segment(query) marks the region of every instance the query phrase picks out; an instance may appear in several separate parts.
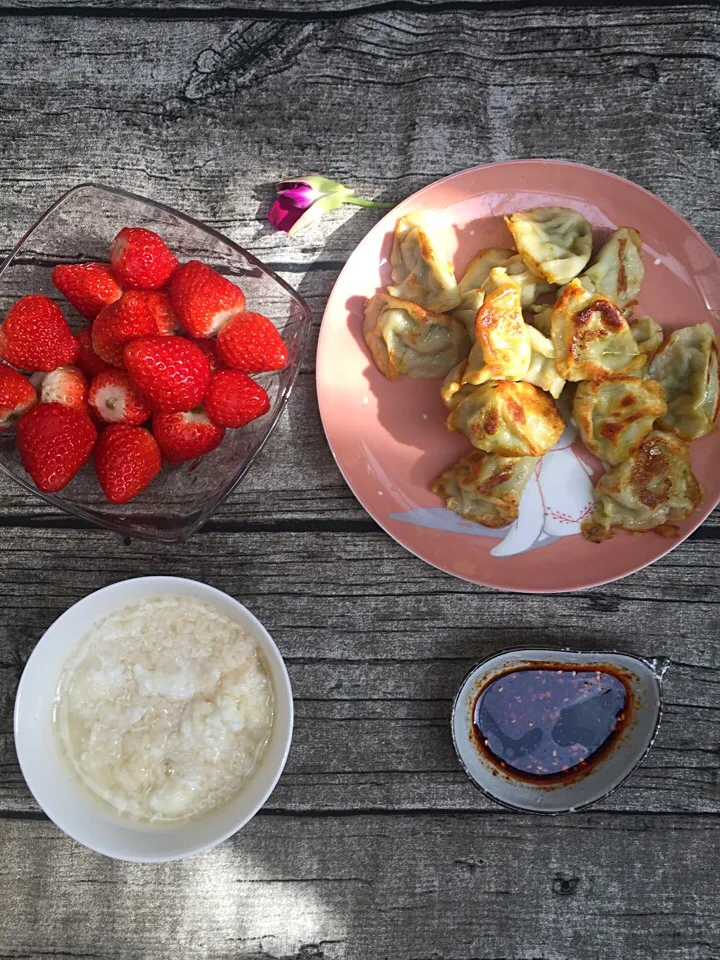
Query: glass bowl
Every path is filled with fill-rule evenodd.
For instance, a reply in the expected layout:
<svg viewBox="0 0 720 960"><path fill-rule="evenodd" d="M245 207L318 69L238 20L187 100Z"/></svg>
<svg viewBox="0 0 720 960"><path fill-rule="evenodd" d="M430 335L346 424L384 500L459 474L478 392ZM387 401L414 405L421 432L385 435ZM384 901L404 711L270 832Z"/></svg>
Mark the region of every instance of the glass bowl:
<svg viewBox="0 0 720 960"><path fill-rule="evenodd" d="M43 293L58 303L75 332L88 324L51 284L51 269L57 264L94 260L107 261L110 242L123 226L141 226L158 232L180 260L201 259L242 287L249 307L270 317L288 345L288 364L282 371L257 377L270 394L270 412L241 429L228 431L222 444L208 456L174 467L166 467L149 488L129 504L117 506L106 501L91 464L84 468L60 494L46 494L38 491L20 463L13 430L0 433L0 469L28 490L67 513L130 536L171 543L183 540L206 522L220 504L240 482L269 437L291 394L311 327L311 313L306 303L291 287L247 251L206 226L166 206L115 188L94 184L81 184L61 196L39 219L15 247L0 269L0 316L4 316L13 301L30 293Z"/></svg>

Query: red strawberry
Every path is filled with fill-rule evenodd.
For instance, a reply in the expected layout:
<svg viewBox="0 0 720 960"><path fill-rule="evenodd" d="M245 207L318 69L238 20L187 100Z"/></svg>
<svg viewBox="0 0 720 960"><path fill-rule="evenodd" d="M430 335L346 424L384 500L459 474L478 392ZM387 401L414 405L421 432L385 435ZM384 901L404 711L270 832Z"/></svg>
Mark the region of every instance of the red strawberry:
<svg viewBox="0 0 720 960"><path fill-rule="evenodd" d="M95 467L99 482L107 498L111 503L122 504L129 502L145 490L160 472L162 465L161 452L155 439L149 431L140 427L126 424L116 424L107 428L101 435L95 449Z"/></svg>
<svg viewBox="0 0 720 960"><path fill-rule="evenodd" d="M92 333L94 350L103 360L115 367L124 367L123 352L126 344L137 338L156 334L169 335L175 325L175 317L171 310L169 300L166 294L161 292L129 291L118 301L107 308L103 309L94 322Z"/></svg>
<svg viewBox="0 0 720 960"><path fill-rule="evenodd" d="M282 369L287 362L288 358L287 348L282 338L270 320L259 313L250 312L240 314L225 325L218 336L218 354L222 362L228 366L249 373L258 373Z"/></svg>
<svg viewBox="0 0 720 960"><path fill-rule="evenodd" d="M110 261L114 274L125 287L146 290L158 290L165 285L178 265L178 261L160 236L147 229L135 227L124 227L113 240L110 247Z"/></svg>
<svg viewBox="0 0 720 960"><path fill-rule="evenodd" d="M0 433L9 429L19 420L21 416L37 403L37 395L34 387L24 376L5 364L0 363Z"/></svg>
<svg viewBox="0 0 720 960"><path fill-rule="evenodd" d="M60 367L44 376L40 388L40 403L58 403L82 413L88 414L88 383L84 374L76 367Z"/></svg>
<svg viewBox="0 0 720 960"><path fill-rule="evenodd" d="M77 365L87 377L91 379L101 372L108 369L108 364L99 357L95 352L92 345L92 324L78 332L77 336L80 346L80 352L77 361Z"/></svg>
<svg viewBox="0 0 720 960"><path fill-rule="evenodd" d="M108 264L91 262L82 264L57 265L52 272L52 281L57 288L84 318L93 320L103 307L107 306L119 299L123 292Z"/></svg>
<svg viewBox="0 0 720 960"><path fill-rule="evenodd" d="M17 424L17 443L23 465L39 489L44 492L57 492L63 489L90 459L97 437L97 430L88 416L58 403L38 404L27 412Z"/></svg>
<svg viewBox="0 0 720 960"><path fill-rule="evenodd" d="M199 348L185 338L152 336L136 340L126 346L124 353L125 364L130 375L154 411L166 413L188 411L199 405L207 391L211 376L209 362Z"/></svg>
<svg viewBox="0 0 720 960"><path fill-rule="evenodd" d="M214 336L229 320L245 309L245 297L241 289L210 267L199 261L193 260L179 267L173 275L170 285L170 297L173 308L184 330L192 337L205 338Z"/></svg>
<svg viewBox="0 0 720 960"><path fill-rule="evenodd" d="M108 369L94 378L91 385L88 399L91 409L103 422L136 425L140 425L150 418L152 412L139 390L126 372L113 369Z"/></svg>
<svg viewBox="0 0 720 960"><path fill-rule="evenodd" d="M60 366L73 364L79 355L79 343L71 331L59 307L44 295L28 295L11 305L4 322L0 327L0 359L4 359L10 364L23 370L50 372Z"/></svg>
<svg viewBox="0 0 720 960"><path fill-rule="evenodd" d="M204 401L204 406L211 421L217 425L229 428L239 428L267 412L270 406L269 396L263 387L243 372L236 370L221 370L214 374Z"/></svg>
<svg viewBox="0 0 720 960"><path fill-rule="evenodd" d="M216 339L192 339L189 341L197 346L206 357L210 365L211 372L215 373L221 366L217 352Z"/></svg>
<svg viewBox="0 0 720 960"><path fill-rule="evenodd" d="M225 429L212 423L202 407L187 412L169 413L156 413L153 417L152 428L165 460L170 464L176 464L195 459L212 451L223 441Z"/></svg>

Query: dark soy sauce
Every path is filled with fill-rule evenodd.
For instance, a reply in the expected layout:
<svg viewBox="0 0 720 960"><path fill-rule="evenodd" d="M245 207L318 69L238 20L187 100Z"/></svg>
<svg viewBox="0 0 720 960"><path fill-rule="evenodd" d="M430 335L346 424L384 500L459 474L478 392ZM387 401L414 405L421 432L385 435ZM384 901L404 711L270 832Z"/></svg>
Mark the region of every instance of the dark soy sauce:
<svg viewBox="0 0 720 960"><path fill-rule="evenodd" d="M623 679L609 667L589 668L556 663L511 671L495 679L480 691L474 709L474 731L480 750L507 773L523 779L542 781L568 779L588 771L592 763L604 755L621 730L629 711L629 689Z"/></svg>

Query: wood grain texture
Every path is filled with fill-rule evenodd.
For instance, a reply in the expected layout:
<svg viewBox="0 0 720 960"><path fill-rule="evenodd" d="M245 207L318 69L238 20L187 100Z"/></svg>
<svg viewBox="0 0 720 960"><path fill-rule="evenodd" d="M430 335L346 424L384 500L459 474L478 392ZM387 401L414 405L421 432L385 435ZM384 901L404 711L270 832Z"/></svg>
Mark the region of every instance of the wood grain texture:
<svg viewBox="0 0 720 960"><path fill-rule="evenodd" d="M705 817L659 817L592 814L547 819L498 814L400 816L377 816L305 818L262 815L220 849L190 861L156 866L111 863L70 843L49 823L11 822L5 825L7 858L0 882L4 911L0 933L0 956L10 958L52 955L127 960L173 955L208 958L243 957L252 960L386 960L465 960L512 957L522 960L592 957L680 960L709 960L716 957L720 925L717 887L707 882L707 868L720 857L720 827Z"/></svg>
<svg viewBox="0 0 720 960"><path fill-rule="evenodd" d="M207 528L181 548L132 543L67 519L0 477L0 958L68 956L132 960L167 956L283 960L534 960L717 959L720 930L717 878L720 783L717 629L720 623L719 512L686 543L647 570L599 590L548 598L483 590L444 575L415 559L377 529L344 485L323 438L315 401L313 343L290 406L252 472ZM419 11L384 9L358 15L367 0L229 5L228 0L192 0L192 11L147 0L87 1L8 0L0 24L0 249L6 252L43 209L66 187L94 178L144 193L210 223L278 269L310 302L317 321L342 263L379 215L342 209L292 241L264 223L277 178L317 171L353 184L361 195L398 200L442 175L479 163L518 157L558 157L589 163L633 179L668 201L720 250L716 184L720 154L719 60L720 10L714 5L525 7L510 0ZM160 867L114 864L83 850L41 817L17 769L11 734L14 692L24 663L44 629L70 604L108 582L154 572L196 577L233 593L264 621L286 657L296 697L297 726L288 767L265 811L233 840L199 859ZM498 649L530 642L622 650L669 659L661 734L647 762L594 813L542 820L500 813L475 791L457 767L447 719L456 687L472 663ZM306 20L278 17L289 6Z"/></svg>

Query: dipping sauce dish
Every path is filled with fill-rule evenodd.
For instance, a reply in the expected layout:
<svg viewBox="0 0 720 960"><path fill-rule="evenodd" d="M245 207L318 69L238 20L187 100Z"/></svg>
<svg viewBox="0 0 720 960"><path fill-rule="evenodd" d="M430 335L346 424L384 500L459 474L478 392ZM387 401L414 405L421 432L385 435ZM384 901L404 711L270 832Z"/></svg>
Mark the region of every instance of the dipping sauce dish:
<svg viewBox="0 0 720 960"><path fill-rule="evenodd" d="M589 653L549 649L508 650L478 664L465 679L455 699L452 716L453 741L461 763L469 777L490 798L507 807L533 812L558 813L580 809L608 795L630 775L646 754L657 732L661 714L660 684L667 662L649 661L619 653Z"/></svg>

